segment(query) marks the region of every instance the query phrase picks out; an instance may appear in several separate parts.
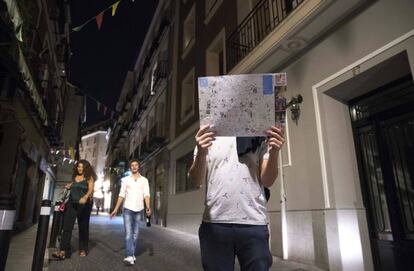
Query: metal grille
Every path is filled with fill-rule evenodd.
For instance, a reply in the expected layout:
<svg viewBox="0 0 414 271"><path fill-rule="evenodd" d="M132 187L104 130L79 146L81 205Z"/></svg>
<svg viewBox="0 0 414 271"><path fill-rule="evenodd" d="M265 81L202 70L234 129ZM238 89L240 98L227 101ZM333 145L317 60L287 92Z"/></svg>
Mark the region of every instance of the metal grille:
<svg viewBox="0 0 414 271"><path fill-rule="evenodd" d="M360 146L363 171L370 197L369 201L371 206L375 228L379 239L382 239L380 235L383 234L391 233L391 227L387 202L385 192L383 174L381 168L380 160L377 142L375 134L375 131L372 126L361 128L358 138Z"/></svg>
<svg viewBox="0 0 414 271"><path fill-rule="evenodd" d="M241 61L246 56L274 29L294 10L305 0L263 0L258 3L240 24L237 28L229 37L226 44L227 50L227 71L229 71Z"/></svg>
<svg viewBox="0 0 414 271"><path fill-rule="evenodd" d="M408 117L404 117L387 124L384 130L391 162L396 188L396 192L400 209L405 239L414 240L414 115L412 114Z"/></svg>

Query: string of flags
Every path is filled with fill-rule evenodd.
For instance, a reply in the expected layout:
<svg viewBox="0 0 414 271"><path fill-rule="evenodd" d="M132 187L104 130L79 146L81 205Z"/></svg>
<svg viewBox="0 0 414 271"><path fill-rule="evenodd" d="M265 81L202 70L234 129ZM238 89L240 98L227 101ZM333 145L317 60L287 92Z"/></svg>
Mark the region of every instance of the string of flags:
<svg viewBox="0 0 414 271"><path fill-rule="evenodd" d="M119 5L123 0L118 0L104 9L94 16L90 18L80 25L72 28L72 32L78 32L82 30L84 26L85 26L92 21L95 21L97 25L98 30L100 30L101 29L104 17L104 13L109 10L111 10L111 13L112 17L115 16ZM131 1L134 2L134 0Z"/></svg>
<svg viewBox="0 0 414 271"><path fill-rule="evenodd" d="M104 116L106 116L109 111L109 115L111 119L112 119L118 115L118 113L110 107L108 105L104 104L103 103L99 101L95 98L88 94L84 92L83 93L85 96L86 97L90 99L96 103L96 108L99 113L103 113Z"/></svg>
<svg viewBox="0 0 414 271"><path fill-rule="evenodd" d="M81 89L69 82L66 83L72 87L72 88L76 89L76 91L75 95L79 95L80 94L93 101L96 103L96 107L98 112L102 112L106 117L106 115L109 110L110 114L110 118L112 119L118 115L118 112L114 110L109 106L101 102L97 99ZM84 110L86 113L86 100L85 98L84 105ZM85 119L84 122L86 121Z"/></svg>
<svg viewBox="0 0 414 271"><path fill-rule="evenodd" d="M50 151L53 156L54 154L55 159L55 163L57 162L61 162L62 167L65 163L66 162L68 162L69 165L73 163L74 164L76 164L78 162L75 158L77 150L73 149L75 148L71 146L69 148L65 149L53 149L53 147Z"/></svg>
<svg viewBox="0 0 414 271"><path fill-rule="evenodd" d="M75 165L79 161L75 159L75 155L77 151L73 148L75 147L70 147L67 149L51 149L51 154L54 155L55 160L54 162L54 166L57 166L57 163L60 163L62 167L63 166L64 166L66 162L68 165ZM124 172L122 168L116 167L118 168L112 167L106 167L103 169L109 172L109 173L113 173L120 174Z"/></svg>

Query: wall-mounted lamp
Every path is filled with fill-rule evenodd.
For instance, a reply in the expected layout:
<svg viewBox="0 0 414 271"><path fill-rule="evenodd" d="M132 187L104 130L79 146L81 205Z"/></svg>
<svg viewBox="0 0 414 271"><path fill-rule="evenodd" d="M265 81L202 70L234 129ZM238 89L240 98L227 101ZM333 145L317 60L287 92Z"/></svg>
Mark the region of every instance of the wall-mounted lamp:
<svg viewBox="0 0 414 271"><path fill-rule="evenodd" d="M291 113L291 117L292 119L296 124L297 126L300 115L300 103L302 103L303 99L303 98L299 93L297 96L293 96L289 102L287 104L285 109L290 108Z"/></svg>

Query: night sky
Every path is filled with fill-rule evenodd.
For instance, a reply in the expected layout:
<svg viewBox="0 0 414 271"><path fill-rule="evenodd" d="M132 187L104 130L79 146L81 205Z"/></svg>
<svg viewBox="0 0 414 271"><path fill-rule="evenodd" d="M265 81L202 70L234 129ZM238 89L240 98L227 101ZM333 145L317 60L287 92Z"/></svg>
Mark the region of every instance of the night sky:
<svg viewBox="0 0 414 271"><path fill-rule="evenodd" d="M115 108L127 71L132 70L143 42L157 4L157 0L122 0L119 5L115 16L113 18L110 9L105 12L101 29L97 27L96 20L92 21L78 32L71 32L71 46L72 56L69 63L70 69L69 81L77 85L86 93L112 108ZM112 4L117 0L72 0L72 28L80 25ZM87 107L87 121L85 127L110 117L109 109L105 117L102 111L98 114L96 103L88 98Z"/></svg>

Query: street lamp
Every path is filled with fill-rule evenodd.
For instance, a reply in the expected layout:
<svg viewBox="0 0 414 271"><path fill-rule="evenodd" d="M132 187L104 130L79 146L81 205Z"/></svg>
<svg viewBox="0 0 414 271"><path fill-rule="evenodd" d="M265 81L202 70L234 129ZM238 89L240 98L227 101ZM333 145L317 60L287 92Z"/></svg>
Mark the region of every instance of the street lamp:
<svg viewBox="0 0 414 271"><path fill-rule="evenodd" d="M293 96L286 106L286 110L288 108L290 108L291 113L291 117L292 119L296 124L297 126L300 115L300 104L302 103L303 99L303 98L299 93L297 96Z"/></svg>

